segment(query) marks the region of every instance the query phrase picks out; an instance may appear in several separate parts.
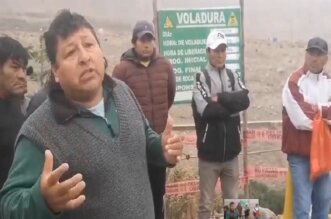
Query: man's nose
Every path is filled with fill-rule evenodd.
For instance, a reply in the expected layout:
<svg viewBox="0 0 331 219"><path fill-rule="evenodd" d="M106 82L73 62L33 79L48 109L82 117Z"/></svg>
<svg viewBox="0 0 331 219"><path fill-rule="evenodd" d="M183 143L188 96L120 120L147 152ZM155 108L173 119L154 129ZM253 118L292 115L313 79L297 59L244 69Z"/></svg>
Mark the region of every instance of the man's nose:
<svg viewBox="0 0 331 219"><path fill-rule="evenodd" d="M90 56L88 52L84 49L86 48L81 48L79 52L79 62L80 64L84 64L88 62L90 60Z"/></svg>
<svg viewBox="0 0 331 219"><path fill-rule="evenodd" d="M17 73L17 78L26 80L27 74L27 72L25 68L20 68L18 72Z"/></svg>

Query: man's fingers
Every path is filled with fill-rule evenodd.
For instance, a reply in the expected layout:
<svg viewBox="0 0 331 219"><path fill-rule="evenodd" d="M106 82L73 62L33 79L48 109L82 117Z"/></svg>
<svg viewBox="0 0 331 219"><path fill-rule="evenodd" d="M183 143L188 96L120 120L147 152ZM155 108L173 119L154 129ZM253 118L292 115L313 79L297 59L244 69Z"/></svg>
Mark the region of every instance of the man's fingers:
<svg viewBox="0 0 331 219"><path fill-rule="evenodd" d="M82 196L82 193L86 186L86 183L83 181L80 182L71 189L70 190L68 194L69 195L69 199L67 200L73 200L80 196L81 194Z"/></svg>
<svg viewBox="0 0 331 219"><path fill-rule="evenodd" d="M53 156L50 150L46 150L45 153L45 158L43 170L42 174L45 175L46 175L50 174L53 170Z"/></svg>
<svg viewBox="0 0 331 219"><path fill-rule="evenodd" d="M65 204L65 210L73 210L79 207L84 203L86 199L85 195L80 195L79 197L73 200L71 200Z"/></svg>
<svg viewBox="0 0 331 219"><path fill-rule="evenodd" d="M59 182L59 181L63 174L69 170L69 165L67 163L63 163L65 164L62 164L49 175L48 181L47 181L49 185L53 185Z"/></svg>
<svg viewBox="0 0 331 219"><path fill-rule="evenodd" d="M181 156L173 156L168 154L167 156L166 154L166 159L168 163L175 165L177 163L181 161Z"/></svg>
<svg viewBox="0 0 331 219"><path fill-rule="evenodd" d="M183 145L181 141L173 141L175 142L171 142L165 146L166 151L167 150L172 150L170 149L175 150L181 150L183 149Z"/></svg>
<svg viewBox="0 0 331 219"><path fill-rule="evenodd" d="M179 162L181 161L181 156L177 156L176 161Z"/></svg>
<svg viewBox="0 0 331 219"><path fill-rule="evenodd" d="M177 136L179 135L175 135L171 137L167 140L167 145L177 143L181 143L182 141L181 137Z"/></svg>
<svg viewBox="0 0 331 219"><path fill-rule="evenodd" d="M168 117L165 129L163 133L163 134L167 136L171 135L173 128L173 120L169 114Z"/></svg>
<svg viewBox="0 0 331 219"><path fill-rule="evenodd" d="M79 182L81 182L83 178L82 174L77 174L75 175L69 179L66 180L62 182L58 185L59 187L59 195L64 195L69 192L69 190L76 186Z"/></svg>
<svg viewBox="0 0 331 219"><path fill-rule="evenodd" d="M183 147L183 146L180 142L176 142L176 143L168 145L166 145L166 153L167 153L172 156L178 156L182 155Z"/></svg>
<svg viewBox="0 0 331 219"><path fill-rule="evenodd" d="M165 148L168 155L172 156L177 157L182 155L183 145L180 137L179 136L175 136L173 137L168 139L168 143Z"/></svg>
<svg viewBox="0 0 331 219"><path fill-rule="evenodd" d="M168 155L178 157L176 156L181 156L182 154L182 150L167 150Z"/></svg>
<svg viewBox="0 0 331 219"><path fill-rule="evenodd" d="M68 190L64 193L64 188L65 187L61 188L61 192L58 188L56 192L57 198L55 202L56 203L61 206L63 207L69 201L77 199L80 195L82 195L84 188L85 190L86 184L85 182L81 180ZM55 186L58 186L56 187L62 186L61 183ZM69 184L69 181L68 181L68 185L64 186L67 187L71 182ZM78 173L77 175L79 175Z"/></svg>

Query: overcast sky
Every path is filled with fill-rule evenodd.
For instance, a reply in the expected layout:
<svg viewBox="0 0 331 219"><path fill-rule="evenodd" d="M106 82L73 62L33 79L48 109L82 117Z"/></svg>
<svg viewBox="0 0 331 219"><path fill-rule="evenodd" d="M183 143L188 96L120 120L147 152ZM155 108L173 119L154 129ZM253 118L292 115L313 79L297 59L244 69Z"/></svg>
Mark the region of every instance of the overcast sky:
<svg viewBox="0 0 331 219"><path fill-rule="evenodd" d="M299 40L306 40L310 37L319 35L326 38L331 42L331 30L330 26L331 16L331 0L245 0L245 20L246 36L252 38L266 38L277 37L281 39L294 41ZM51 19L58 10L62 8L68 8L93 18L105 20L111 23L119 23L132 26L136 20L143 19L151 20L153 15L152 10L152 0L28 0L0 0L0 14L20 13L27 19L26 12L40 13L44 13ZM239 1L231 0L159 0L159 8L186 8L209 7L218 7L234 5L239 5ZM27 7L27 3L31 4Z"/></svg>

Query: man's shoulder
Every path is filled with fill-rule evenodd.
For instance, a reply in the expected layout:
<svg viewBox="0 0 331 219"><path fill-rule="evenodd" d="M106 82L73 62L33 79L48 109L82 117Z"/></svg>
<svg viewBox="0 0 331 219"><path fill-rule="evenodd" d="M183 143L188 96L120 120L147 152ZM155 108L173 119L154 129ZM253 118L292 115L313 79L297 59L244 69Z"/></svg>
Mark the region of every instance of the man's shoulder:
<svg viewBox="0 0 331 219"><path fill-rule="evenodd" d="M234 74L236 72L231 69L226 67L225 68L224 70L227 72Z"/></svg>
<svg viewBox="0 0 331 219"><path fill-rule="evenodd" d="M120 87L127 87L126 83L125 82L121 80L116 78L117 77L112 77L112 79L115 83L116 84L115 88L119 86Z"/></svg>
<svg viewBox="0 0 331 219"><path fill-rule="evenodd" d="M113 92L119 92L120 90L123 91L123 90L127 92L131 92L131 90L129 86L123 81L119 79L112 77L112 78L116 84L116 85L113 90Z"/></svg>
<svg viewBox="0 0 331 219"><path fill-rule="evenodd" d="M302 66L298 68L293 71L292 74L306 74L308 70L307 69L305 66Z"/></svg>
<svg viewBox="0 0 331 219"><path fill-rule="evenodd" d="M120 61L119 63L115 65L114 69L115 73L117 71L122 71L122 72L126 70L130 65L131 62L132 64L132 61L126 60L120 60Z"/></svg>
<svg viewBox="0 0 331 219"><path fill-rule="evenodd" d="M157 54L154 59L156 62L166 64L164 65L172 66L172 65L169 59L161 54Z"/></svg>
<svg viewBox="0 0 331 219"><path fill-rule="evenodd" d="M225 69L224 70L227 75L235 79L240 77L238 72L233 70L234 69L232 69L225 67Z"/></svg>
<svg viewBox="0 0 331 219"><path fill-rule="evenodd" d="M206 72L204 73L205 70L200 70L202 71L199 71L194 74L195 76L196 81L205 81L206 79L205 74L208 74L208 72Z"/></svg>
<svg viewBox="0 0 331 219"><path fill-rule="evenodd" d="M288 78L289 82L299 83L297 82L299 81L301 77L305 75L307 71L305 67L301 67L295 70L289 75L289 80Z"/></svg>
<svg viewBox="0 0 331 219"><path fill-rule="evenodd" d="M138 68L138 63L132 59L127 59L121 58L120 62L117 64L116 64L114 68L113 73L117 74L121 73L122 74L126 73L129 69L136 68Z"/></svg>
<svg viewBox="0 0 331 219"><path fill-rule="evenodd" d="M56 124L55 119L52 113L49 100L47 99L30 115L29 116L23 124L19 133L18 136L23 135L21 134L25 135L28 133L35 133L39 132L40 133L44 133L46 132L52 127Z"/></svg>

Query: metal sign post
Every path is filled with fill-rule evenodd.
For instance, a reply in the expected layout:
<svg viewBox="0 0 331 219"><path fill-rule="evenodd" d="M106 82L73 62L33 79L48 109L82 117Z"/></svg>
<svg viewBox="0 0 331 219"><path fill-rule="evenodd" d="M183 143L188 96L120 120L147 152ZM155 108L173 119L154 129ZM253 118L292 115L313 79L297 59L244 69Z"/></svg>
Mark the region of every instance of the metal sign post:
<svg viewBox="0 0 331 219"><path fill-rule="evenodd" d="M244 190L245 198L249 198L249 184L248 165L248 148L247 129L247 120L248 122L247 115L247 111L243 111L243 127L242 125L243 132L243 166L244 174L243 172L244 178ZM244 25L244 0L240 0L241 22L242 26L241 31L241 39L242 39L241 43L241 47L242 53L244 54L245 48L244 31L245 30ZM245 71L245 66L244 55L243 55L242 58L241 62L243 71ZM245 84L245 79L243 74L242 80Z"/></svg>

